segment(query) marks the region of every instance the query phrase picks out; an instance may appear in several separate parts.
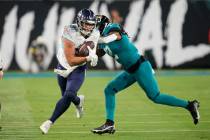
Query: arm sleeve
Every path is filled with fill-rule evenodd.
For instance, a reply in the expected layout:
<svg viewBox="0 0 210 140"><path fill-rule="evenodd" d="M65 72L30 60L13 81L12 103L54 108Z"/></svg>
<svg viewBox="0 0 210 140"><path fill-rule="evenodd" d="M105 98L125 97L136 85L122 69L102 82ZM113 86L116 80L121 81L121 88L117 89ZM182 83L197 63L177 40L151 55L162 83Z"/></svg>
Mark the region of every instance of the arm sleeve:
<svg viewBox="0 0 210 140"><path fill-rule="evenodd" d="M94 49L95 54L96 52L97 46L100 36L100 32L99 31L97 32L96 33L93 40L95 46Z"/></svg>
<svg viewBox="0 0 210 140"><path fill-rule="evenodd" d="M100 37L98 43L106 43L106 44L114 41L117 40L117 35L116 34L112 34L110 35L109 35L105 37Z"/></svg>

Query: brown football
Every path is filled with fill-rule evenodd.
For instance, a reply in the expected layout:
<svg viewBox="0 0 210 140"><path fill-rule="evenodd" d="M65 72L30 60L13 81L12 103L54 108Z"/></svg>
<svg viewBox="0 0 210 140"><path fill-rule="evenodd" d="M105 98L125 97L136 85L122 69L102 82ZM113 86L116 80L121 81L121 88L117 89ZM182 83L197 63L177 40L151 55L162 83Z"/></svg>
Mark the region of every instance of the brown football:
<svg viewBox="0 0 210 140"><path fill-rule="evenodd" d="M84 43L80 45L80 46L76 51L76 56L84 57L89 55L89 51L87 47L88 45L92 50L94 47L95 46L93 41L85 41Z"/></svg>

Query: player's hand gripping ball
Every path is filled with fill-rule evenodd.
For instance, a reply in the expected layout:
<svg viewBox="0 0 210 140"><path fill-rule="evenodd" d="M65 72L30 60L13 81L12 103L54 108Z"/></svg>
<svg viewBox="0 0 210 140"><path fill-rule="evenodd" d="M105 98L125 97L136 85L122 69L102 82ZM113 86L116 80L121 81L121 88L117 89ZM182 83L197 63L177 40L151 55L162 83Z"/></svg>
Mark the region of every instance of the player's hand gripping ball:
<svg viewBox="0 0 210 140"><path fill-rule="evenodd" d="M85 57L89 55L88 45L92 50L94 47L95 46L93 41L86 41L82 44L81 45L79 48L76 48L75 53L76 56Z"/></svg>

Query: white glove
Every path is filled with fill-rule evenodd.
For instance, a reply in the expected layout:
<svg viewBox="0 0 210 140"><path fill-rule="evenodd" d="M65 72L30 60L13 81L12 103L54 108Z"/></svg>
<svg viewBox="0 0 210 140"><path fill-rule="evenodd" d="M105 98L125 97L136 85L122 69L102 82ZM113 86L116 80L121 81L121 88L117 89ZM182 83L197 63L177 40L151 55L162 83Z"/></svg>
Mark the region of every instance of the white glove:
<svg viewBox="0 0 210 140"><path fill-rule="evenodd" d="M95 52L96 51L92 50L88 45L87 47L89 51L89 55L86 57L87 61L90 61L90 65L94 67L96 66L98 61L98 57Z"/></svg>
<svg viewBox="0 0 210 140"><path fill-rule="evenodd" d="M94 67L97 65L98 60L98 56L96 55L95 54L95 58L92 59L90 65Z"/></svg>
<svg viewBox="0 0 210 140"><path fill-rule="evenodd" d="M74 69L61 70L59 69L54 69L54 72L65 78L68 77L68 76Z"/></svg>

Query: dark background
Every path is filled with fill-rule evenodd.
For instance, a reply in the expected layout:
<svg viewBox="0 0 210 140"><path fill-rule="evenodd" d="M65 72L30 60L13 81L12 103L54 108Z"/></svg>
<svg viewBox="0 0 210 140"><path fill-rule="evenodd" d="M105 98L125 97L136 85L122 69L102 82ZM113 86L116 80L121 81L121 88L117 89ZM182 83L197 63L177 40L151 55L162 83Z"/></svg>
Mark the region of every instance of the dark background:
<svg viewBox="0 0 210 140"><path fill-rule="evenodd" d="M88 8L93 1L61 1L41 0L36 1L0 1L0 39L3 31L3 26L5 22L5 17L14 6L18 4L18 19L26 13L31 11L35 11L35 17L34 28L31 33L30 38L30 43L42 33L43 29L43 24L46 17L49 11L53 4L58 3L59 5L58 15L60 14L63 7L75 7L77 12L83 8ZM192 0L193 1L188 0L188 10L185 17L185 21L183 27L183 47L190 45L196 45L202 43L206 44L210 44L210 1L204 0L200 1ZM133 1L116 1L109 3L105 1L100 1L99 8L101 4L106 3L108 4L108 10L116 9L120 11L120 15L125 19L125 18L129 12L129 6ZM173 68L210 68L210 54L203 57L180 65ZM162 9L162 18L161 18L163 25L162 30L165 31L166 22L170 8L171 4L173 4L175 0L160 0L160 4ZM152 54L149 50L145 52L146 56L150 61L155 68L156 66L155 61ZM9 68L15 70L19 69L14 56L13 61ZM102 60L99 61L103 63L100 63L95 69L106 69L105 65L104 65ZM152 0L147 0L144 6L144 12L146 11ZM53 68L57 63L55 55L49 68ZM170 68L164 63L162 68ZM163 51L167 50L167 46L165 46ZM163 36L167 41L167 36ZM125 24L123 20L122 25ZM19 25L19 21L17 27L17 29ZM140 27L138 30L141 31Z"/></svg>

